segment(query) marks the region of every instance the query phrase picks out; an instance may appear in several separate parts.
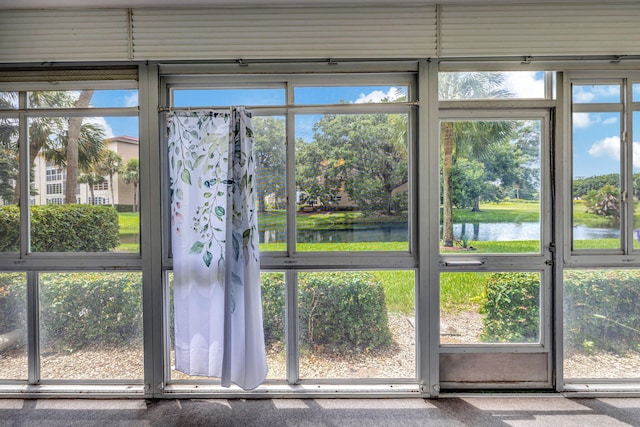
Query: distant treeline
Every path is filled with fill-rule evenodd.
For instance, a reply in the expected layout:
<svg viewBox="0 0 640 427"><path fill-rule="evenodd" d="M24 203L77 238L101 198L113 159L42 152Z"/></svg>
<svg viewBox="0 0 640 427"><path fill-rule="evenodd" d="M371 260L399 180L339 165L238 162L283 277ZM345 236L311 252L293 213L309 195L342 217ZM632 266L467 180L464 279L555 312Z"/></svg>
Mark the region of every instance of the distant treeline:
<svg viewBox="0 0 640 427"><path fill-rule="evenodd" d="M613 174L601 175L590 177L582 177L574 178L573 183L573 198L583 198L590 190L598 190L607 185L611 185L616 188L620 188L620 174L614 173ZM633 174L634 188L634 193L636 197L640 196L640 173Z"/></svg>

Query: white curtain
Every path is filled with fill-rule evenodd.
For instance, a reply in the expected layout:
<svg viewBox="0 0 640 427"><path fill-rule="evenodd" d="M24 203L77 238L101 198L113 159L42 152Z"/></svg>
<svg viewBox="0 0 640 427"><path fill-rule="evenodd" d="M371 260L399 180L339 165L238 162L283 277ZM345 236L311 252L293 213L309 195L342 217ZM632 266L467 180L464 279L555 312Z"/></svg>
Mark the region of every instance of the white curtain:
<svg viewBox="0 0 640 427"><path fill-rule="evenodd" d="M262 318L257 227L255 162L253 155L253 138L250 114L241 107L222 111L168 112L167 121L170 175L175 327L175 349L176 369L190 375L221 377L221 384L226 387L233 383L245 389L253 389L262 383L267 374L267 368Z"/></svg>

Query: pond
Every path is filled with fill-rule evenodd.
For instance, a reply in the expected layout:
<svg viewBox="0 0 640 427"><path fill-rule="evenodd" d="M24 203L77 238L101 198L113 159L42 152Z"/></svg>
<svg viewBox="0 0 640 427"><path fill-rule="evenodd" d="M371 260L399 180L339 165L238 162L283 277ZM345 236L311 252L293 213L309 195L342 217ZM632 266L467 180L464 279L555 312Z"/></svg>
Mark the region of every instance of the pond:
<svg viewBox="0 0 640 427"><path fill-rule="evenodd" d="M389 242L408 242L408 228L407 223L397 223L395 224L379 224L356 226L349 229L332 229L298 230L298 243L336 243ZM457 240L464 235L471 241L503 241L540 240L540 224L536 222L508 223L480 223L454 224L454 235ZM573 239L578 240L589 240L620 237L620 229L596 228L591 228L583 226L575 226L573 230ZM267 243L284 242L286 239L284 230L268 230L260 232L260 243Z"/></svg>

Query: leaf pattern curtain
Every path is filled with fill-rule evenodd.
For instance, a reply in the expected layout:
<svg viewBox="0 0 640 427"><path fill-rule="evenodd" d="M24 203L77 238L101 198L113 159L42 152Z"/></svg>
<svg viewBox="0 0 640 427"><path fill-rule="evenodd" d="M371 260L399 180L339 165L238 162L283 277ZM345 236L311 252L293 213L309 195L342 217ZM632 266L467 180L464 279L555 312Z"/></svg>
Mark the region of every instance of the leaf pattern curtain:
<svg viewBox="0 0 640 427"><path fill-rule="evenodd" d="M167 123L170 177L173 267L174 275L175 349L176 369L190 375L221 377L221 385L228 387L232 382L245 389L253 389L262 383L267 373L267 368L262 317L258 245L255 179L255 163L253 155L253 139L250 114L241 107L222 111L168 112Z"/></svg>

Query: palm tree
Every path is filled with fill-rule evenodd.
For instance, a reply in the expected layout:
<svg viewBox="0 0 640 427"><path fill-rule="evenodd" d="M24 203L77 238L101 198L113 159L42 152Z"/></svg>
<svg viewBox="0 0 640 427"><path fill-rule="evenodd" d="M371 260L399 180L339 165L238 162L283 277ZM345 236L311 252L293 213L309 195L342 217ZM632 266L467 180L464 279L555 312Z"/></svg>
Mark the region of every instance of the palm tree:
<svg viewBox="0 0 640 427"><path fill-rule="evenodd" d="M495 121L482 122L478 121L460 121L458 122L441 122L440 126L442 153L442 170L443 234L442 238L444 247L452 247L454 239L453 232L453 185L451 173L454 163L456 153L476 156L481 158L483 153L495 141L504 139L508 135L507 122ZM505 76L500 73L485 73L469 72L467 73L441 73L439 77L439 98L447 100L460 99L479 99L504 98L508 96L509 92L501 88Z"/></svg>
<svg viewBox="0 0 640 427"><path fill-rule="evenodd" d="M67 173L66 182L66 196L65 203L76 203L76 194L77 180L79 161L79 148L83 118L81 117L69 117L68 127L66 149L66 169ZM93 90L82 90L75 104L76 108L84 108L88 107L94 92Z"/></svg>
<svg viewBox="0 0 640 427"><path fill-rule="evenodd" d="M138 212L138 196L137 198L139 179L140 181L139 162L137 158L133 158L128 161L124 167L120 172L122 175L123 182L127 184L133 184L133 212Z"/></svg>
<svg viewBox="0 0 640 427"><path fill-rule="evenodd" d="M114 188L113 183L114 179L114 175L120 171L122 163L122 157L115 152L111 150L105 150L102 160L97 170L100 174L109 176L109 184L111 195L111 206L114 207L115 205Z"/></svg>
<svg viewBox="0 0 640 427"><path fill-rule="evenodd" d="M81 173L77 180L78 183L84 183L88 185L91 195L91 204L95 204L94 186L100 184L104 183L106 180L103 175L100 174L96 171L97 167L94 163L91 168Z"/></svg>
<svg viewBox="0 0 640 427"><path fill-rule="evenodd" d="M99 125L87 123L83 123L80 117L67 119L59 117L31 117L29 121L29 164L33 166L38 155L42 154L46 160L51 161L60 166L67 167L67 179L76 180L78 168L74 166L77 157L77 164L82 167L88 167L89 163L96 160L98 155L104 148L104 129ZM64 108L87 107L94 91L87 90L80 93L80 97L76 97L73 93L65 91L34 91L28 93L28 107L33 108ZM4 145L17 151L18 138L11 137L17 135L18 126L9 121L0 126L0 139ZM0 105L14 105L16 100L12 99L14 93L9 93L0 98ZM71 189L67 186L67 202L75 203L76 182ZM19 203L20 189L19 175L15 181L15 203ZM70 142L72 149L66 150ZM67 166L71 160L71 169Z"/></svg>

